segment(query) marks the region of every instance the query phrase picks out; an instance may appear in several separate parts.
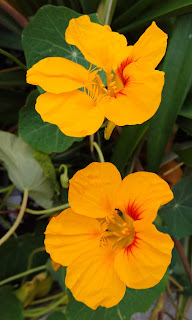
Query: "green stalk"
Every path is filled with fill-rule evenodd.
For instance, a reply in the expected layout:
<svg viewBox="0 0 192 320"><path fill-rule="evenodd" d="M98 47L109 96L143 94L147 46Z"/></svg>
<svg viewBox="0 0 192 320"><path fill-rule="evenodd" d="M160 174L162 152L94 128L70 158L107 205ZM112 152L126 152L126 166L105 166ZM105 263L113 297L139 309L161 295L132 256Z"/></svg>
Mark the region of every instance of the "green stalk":
<svg viewBox="0 0 192 320"><path fill-rule="evenodd" d="M93 146L94 146L98 154L98 155L100 162L105 162L103 154L99 146L96 142L93 142Z"/></svg>
<svg viewBox="0 0 192 320"><path fill-rule="evenodd" d="M102 24L107 25L105 24L110 25L112 20L112 19L115 9L117 2L117 0L102 0L98 8L97 14L98 12L99 20L100 20Z"/></svg>
<svg viewBox="0 0 192 320"><path fill-rule="evenodd" d="M70 207L68 203L67 204L61 205L57 207L43 210L34 210L27 208L25 210L26 212L31 214L38 215L50 213L53 213L61 211L66 209ZM8 203L7 206L15 208L20 208L20 206L18 205Z"/></svg>
<svg viewBox="0 0 192 320"><path fill-rule="evenodd" d="M19 225L24 215L27 203L28 197L28 191L26 188L24 191L23 200L20 210L19 214L18 214L17 218L12 226L9 230L0 240L0 246L7 240L8 240L11 235L12 235Z"/></svg>
<svg viewBox="0 0 192 320"><path fill-rule="evenodd" d="M4 280L0 282L0 286L4 285L5 284L15 280L23 277L33 273L41 271L46 269L46 265L42 265L42 266L37 267L26 271L10 277L5 279Z"/></svg>
<svg viewBox="0 0 192 320"><path fill-rule="evenodd" d="M68 298L66 294L65 296L63 296L55 302L46 307L38 308L24 311L24 317L39 317L53 310L59 305L62 303L63 303L68 300Z"/></svg>
<svg viewBox="0 0 192 320"><path fill-rule="evenodd" d="M4 205L9 197L12 193L15 187L14 185L11 185L7 192L7 193L2 200L1 204L0 205L0 209L3 208Z"/></svg>
<svg viewBox="0 0 192 320"><path fill-rule="evenodd" d="M49 301L54 300L62 296L63 298L64 294L62 291L61 293L60 293L50 296L40 299L32 301L30 304L31 305L35 305L44 303Z"/></svg>
<svg viewBox="0 0 192 320"><path fill-rule="evenodd" d="M12 190L13 185L9 185L11 186L8 186L4 188L2 188L0 189L0 193L4 193L10 190L11 188Z"/></svg>
<svg viewBox="0 0 192 320"><path fill-rule="evenodd" d="M0 54L1 54L7 57L14 62L24 70L26 71L27 69L27 67L19 60L14 56L1 48L0 49Z"/></svg>
<svg viewBox="0 0 192 320"><path fill-rule="evenodd" d="M35 254L40 252L45 251L45 247L40 247L35 249L31 252L31 253L28 260L28 264L27 269L26 271L30 270L32 265L33 259L35 255ZM22 283L23 285L26 279L26 275L24 278L23 276Z"/></svg>

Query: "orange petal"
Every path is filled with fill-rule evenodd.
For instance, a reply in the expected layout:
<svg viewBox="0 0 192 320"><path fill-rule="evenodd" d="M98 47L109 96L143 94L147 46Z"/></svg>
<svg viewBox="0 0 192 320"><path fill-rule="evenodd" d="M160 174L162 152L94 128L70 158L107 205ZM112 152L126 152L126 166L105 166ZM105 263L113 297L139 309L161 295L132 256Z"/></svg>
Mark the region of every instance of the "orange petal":
<svg viewBox="0 0 192 320"><path fill-rule="evenodd" d="M134 222L134 227L136 234L136 238L132 245L129 246L127 250L123 249L119 250L116 256L115 261L115 268L121 280L129 287L135 289L146 289L155 286L163 277L171 261L171 252L173 248L174 244L169 235L161 233L156 229L154 225L147 225L140 221Z"/></svg>
<svg viewBox="0 0 192 320"><path fill-rule="evenodd" d="M70 60L64 58L58 57L50 57L41 60L32 67L32 68L27 71L27 82L34 85L38 85L46 91L57 94L60 93L72 91L79 88L84 87L90 81L89 77L91 76L90 72L82 66Z"/></svg>
<svg viewBox="0 0 192 320"><path fill-rule="evenodd" d="M127 56L127 41L125 37L116 32L112 32L110 26L103 26L99 24L91 22L89 16L85 15L79 17L75 19L71 19L65 33L65 38L67 43L74 45L81 51L85 58L87 60L93 64L104 69L105 71L109 71L113 68L114 70L120 62Z"/></svg>
<svg viewBox="0 0 192 320"><path fill-rule="evenodd" d="M75 213L69 208L62 212L56 217L52 218L47 227L45 233L45 244L46 250L54 261L64 266L68 265L75 259L88 250L92 250L99 245L100 237L100 226L99 222L95 219L79 215Z"/></svg>
<svg viewBox="0 0 192 320"><path fill-rule="evenodd" d="M127 213L135 220L139 220L144 219L151 222L155 220L159 207L172 200L173 194L168 184L156 174L148 172L138 172L131 174L124 178L122 183L119 188L117 194L118 207L122 212Z"/></svg>
<svg viewBox="0 0 192 320"><path fill-rule="evenodd" d="M152 64L154 68L157 66L162 59L164 57L167 45L167 38L168 38L167 34L163 32L160 28L158 28L155 22L152 22L152 23L143 34L135 44L133 47L132 55L134 61L139 61L143 63L148 62Z"/></svg>
<svg viewBox="0 0 192 320"><path fill-rule="evenodd" d="M77 172L70 181L69 194L69 201L70 205L74 211L80 214L88 216L97 218L101 218L106 216L110 214L115 208L114 197L118 189L121 182L121 177L119 172L113 164L109 163L98 163L94 162L96 163L92 163L85 168Z"/></svg>
<svg viewBox="0 0 192 320"><path fill-rule="evenodd" d="M63 133L69 136L76 137L83 137L95 133L100 127L104 121L104 117L101 111L90 97L85 93L81 91L76 90L74 91L60 94L48 93L43 94L38 97L36 103L36 110L42 117L43 121L51 123L57 125Z"/></svg>
<svg viewBox="0 0 192 320"><path fill-rule="evenodd" d="M111 121L120 126L140 124L146 121L152 117L157 110L161 101L161 93L163 88L164 82L164 73L153 69L149 65L137 63L132 62L125 68L124 75L127 79L127 83L123 89L113 97L105 101L105 104L102 104L101 109L102 107L107 118Z"/></svg>
<svg viewBox="0 0 192 320"><path fill-rule="evenodd" d="M114 268L114 258L112 250L109 248L104 248L100 247L89 251L74 261L67 269L66 281L66 285L71 291L75 299L84 303L90 308L95 309L99 306L102 306L108 308L112 307L117 304L123 297L125 293L126 287L124 283L120 280Z"/></svg>

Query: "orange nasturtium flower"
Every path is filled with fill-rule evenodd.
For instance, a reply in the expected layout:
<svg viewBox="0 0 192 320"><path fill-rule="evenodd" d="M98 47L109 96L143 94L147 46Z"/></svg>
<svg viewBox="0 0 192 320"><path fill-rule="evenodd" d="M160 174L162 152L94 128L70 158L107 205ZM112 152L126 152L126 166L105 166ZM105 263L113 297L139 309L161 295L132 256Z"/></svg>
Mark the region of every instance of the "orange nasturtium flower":
<svg viewBox="0 0 192 320"><path fill-rule="evenodd" d="M71 291L76 300L81 301L94 310L99 306L109 308L117 304L124 296L126 287L137 289L146 289L154 286L162 279L171 260L171 252L174 244L169 235L159 232L152 223L156 217L159 207L172 199L173 195L167 183L154 173L140 172L130 174L122 180L119 171L110 163L92 163L84 169L77 172L70 181L69 194L69 203L71 207L60 213L57 217L53 217L49 223L45 232L45 246L52 259L63 266L67 266L66 285Z"/></svg>
<svg viewBox="0 0 192 320"><path fill-rule="evenodd" d="M139 39L134 46L127 46L127 41L124 35L112 31L108 25L103 26L99 24L91 22L89 16L85 15L75 19L71 19L65 33L65 38L66 42L77 47L91 64L89 70L74 62L60 57L51 57L41 60L28 70L27 75L27 82L42 87L46 92L37 98L36 109L41 116L43 120L57 125L63 133L69 136L73 136L80 137L93 134L99 129L103 122L105 117L115 124L120 126L140 124L152 117L158 108L161 100L161 94L164 83L164 73L155 69L165 54L167 43L167 35L153 22L150 26ZM102 69L105 71L107 79L107 90L97 72ZM93 69L92 64L98 67ZM77 90L84 87L83 91Z"/></svg>

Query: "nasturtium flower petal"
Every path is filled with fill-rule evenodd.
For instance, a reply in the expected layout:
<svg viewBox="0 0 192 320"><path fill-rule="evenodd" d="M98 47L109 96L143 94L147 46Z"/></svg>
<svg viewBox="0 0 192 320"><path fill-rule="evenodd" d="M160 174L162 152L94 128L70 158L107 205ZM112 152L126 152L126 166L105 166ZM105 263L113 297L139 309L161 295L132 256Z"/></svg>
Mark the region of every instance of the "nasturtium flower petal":
<svg viewBox="0 0 192 320"><path fill-rule="evenodd" d="M157 23L153 22L152 23L141 36L138 41L137 41L133 47L132 54L133 61L139 61L143 63L144 63L148 62L152 64L154 68L157 66L162 59L164 57L167 45L167 34L162 31L156 24Z"/></svg>
<svg viewBox="0 0 192 320"><path fill-rule="evenodd" d="M65 282L67 287L71 290L76 300L81 301L91 308L95 310L98 306L102 306L108 308L112 307L117 304L123 297L125 293L126 287L124 283L120 280L118 275L114 268L114 259L113 250L109 247L104 248L100 247L93 250L91 250L82 255L70 264L70 265L67 269L67 273Z"/></svg>
<svg viewBox="0 0 192 320"><path fill-rule="evenodd" d="M74 91L58 94L51 93L47 92L41 95L37 98L36 105L36 111L40 114L43 121L52 123L58 126L63 133L69 136L76 137L82 137L93 134L99 129L102 124L104 120L104 116L101 110L97 106L93 100L84 92L77 90Z"/></svg>
<svg viewBox="0 0 192 320"><path fill-rule="evenodd" d="M70 181L69 192L69 202L72 208L65 211L50 221L46 231L45 245L53 260L63 265L68 265L66 279L66 285L71 291L75 299L84 303L90 308L95 309L99 306L109 308L119 303L125 292L125 286L135 289L145 289L155 286L163 277L171 260L171 253L173 246L173 242L169 236L158 231L152 223L156 216L158 208L172 199L173 195L167 183L155 174L146 172L139 172L131 174L122 181L118 170L110 163L93 163L76 173Z"/></svg>
<svg viewBox="0 0 192 320"><path fill-rule="evenodd" d="M119 187L122 180L119 172L113 164L109 163L98 163L94 162L96 163L92 163L85 168L77 172L70 181L69 194L69 203L73 210L78 213L84 215L97 218L102 218L106 216L115 209L115 195Z"/></svg>
<svg viewBox="0 0 192 320"><path fill-rule="evenodd" d="M156 218L157 212L160 206L163 205L172 200L173 194L167 182L162 179L154 173L146 172L137 172L129 175L124 178L117 192L117 207L123 212L130 215L134 220L144 220L149 222L153 222Z"/></svg>
<svg viewBox="0 0 192 320"><path fill-rule="evenodd" d="M101 100L101 105L107 118L111 121L120 126L141 124L151 118L157 110L161 101L161 93L163 88L164 82L164 73L160 71L152 69L148 64L142 64L138 62L131 62L125 69L123 74L127 82L123 88L112 97L109 97L103 104Z"/></svg>
<svg viewBox="0 0 192 320"><path fill-rule="evenodd" d="M136 234L134 242L126 249L122 249L117 252L115 259L115 268L121 280L129 287L135 289L146 289L155 286L163 277L171 261L171 252L174 245L172 240L170 236L162 233L157 230L154 225L150 224L146 224L140 221L136 221L134 224L135 232Z"/></svg>
<svg viewBox="0 0 192 320"><path fill-rule="evenodd" d="M127 47L127 41L125 37L117 32L113 32L109 26L103 26L99 24L91 22L89 16L84 15L75 19L71 19L65 33L65 39L69 44L74 45L81 51L84 56L86 60L95 65L102 68L106 71L110 71L116 68L119 63L126 57L129 50Z"/></svg>
<svg viewBox="0 0 192 320"><path fill-rule="evenodd" d="M54 261L64 266L68 265L74 260L84 253L89 250L93 250L99 246L100 235L101 231L99 222L95 219L80 215L75 213L69 208L62 212L57 216L52 218L47 227L45 234L45 242L46 250Z"/></svg>
<svg viewBox="0 0 192 320"><path fill-rule="evenodd" d="M79 88L86 86L90 82L92 81L93 74L86 69L82 66L70 60L60 57L50 57L41 60L35 64L27 72L27 82L34 85L38 85L44 90L53 93L57 94L72 91Z"/></svg>

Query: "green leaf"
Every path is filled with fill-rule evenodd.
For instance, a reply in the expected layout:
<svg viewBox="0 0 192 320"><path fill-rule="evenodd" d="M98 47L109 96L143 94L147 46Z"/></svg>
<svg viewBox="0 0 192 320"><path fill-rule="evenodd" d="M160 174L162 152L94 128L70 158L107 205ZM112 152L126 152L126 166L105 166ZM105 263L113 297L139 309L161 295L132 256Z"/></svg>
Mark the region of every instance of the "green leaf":
<svg viewBox="0 0 192 320"><path fill-rule="evenodd" d="M28 23L23 32L23 36L22 41L26 58L28 68L32 67L33 64L46 57L54 57L54 56L67 58L80 64L88 68L89 68L90 64L89 62L85 60L83 56L77 48L66 43L65 40L65 31L69 23L70 19L79 17L81 15L68 8L64 7L57 7L50 5L46 5L38 11L32 20ZM92 22L98 22L98 19L96 15L90 15Z"/></svg>
<svg viewBox="0 0 192 320"><path fill-rule="evenodd" d="M100 0L96 0L92 1L88 0L80 0L80 3L83 9L83 12L86 14L88 14L96 12L99 4L100 2Z"/></svg>
<svg viewBox="0 0 192 320"><path fill-rule="evenodd" d="M137 17L154 1L152 0L139 0L132 6L127 10L121 14L121 15L116 18L112 25L112 26L114 29L118 28L122 28L122 26L126 25L136 17Z"/></svg>
<svg viewBox="0 0 192 320"><path fill-rule="evenodd" d="M22 305L21 303L12 292L11 287L12 286L4 286L0 288L0 320L22 320L24 319Z"/></svg>
<svg viewBox="0 0 192 320"><path fill-rule="evenodd" d="M118 169L122 174L124 172L123 171L128 161L138 144L141 139L145 133L149 126L149 122L146 122L140 125L131 126L127 126L123 127L122 131L119 138L117 142L112 156L111 161Z"/></svg>
<svg viewBox="0 0 192 320"><path fill-rule="evenodd" d="M22 191L25 189L29 189L29 194L37 203L43 207L48 208L52 206L52 199L54 192L50 180L44 176L43 171L39 164L33 157L33 149L29 146L22 140L18 137L10 133L6 132L0 131L0 161L2 161L6 169L7 169L10 180L15 184L18 189Z"/></svg>
<svg viewBox="0 0 192 320"><path fill-rule="evenodd" d="M183 117L178 117L177 122L177 123L181 129L187 133L192 136L192 119L185 118Z"/></svg>
<svg viewBox="0 0 192 320"><path fill-rule="evenodd" d="M25 78L25 71L21 70L15 70L17 71L5 72L0 73L0 88L8 88L19 87L23 87L27 86Z"/></svg>
<svg viewBox="0 0 192 320"><path fill-rule="evenodd" d="M148 169L155 172L159 166L170 135L177 116L187 95L192 83L192 72L191 74L192 56L191 54L192 48L191 32L192 28L192 15L186 15L178 18L171 38L169 42L168 49L164 61L162 69L165 71L165 83L162 95L162 101L158 110L150 122L148 141Z"/></svg>
<svg viewBox="0 0 192 320"><path fill-rule="evenodd" d="M181 159L187 166L192 167L192 141L190 141L180 144L176 144L174 149L177 154L178 154Z"/></svg>
<svg viewBox="0 0 192 320"><path fill-rule="evenodd" d="M169 234L179 239L186 236L192 235L192 177L188 177L180 180L173 188L174 199L166 205L161 208L159 212L162 218L165 225L168 229Z"/></svg>
<svg viewBox="0 0 192 320"><path fill-rule="evenodd" d="M192 89L187 96L186 100L185 100L184 104L181 109L179 113L179 115L187 118L192 119Z"/></svg>
<svg viewBox="0 0 192 320"><path fill-rule="evenodd" d="M149 289L141 290L136 290L127 288L126 293L122 301L116 306L108 309L100 307L95 311L92 310L82 303L78 302L73 298L71 293L69 291L69 303L67 309L66 314L69 320L74 320L72 319L81 320L125 320L129 320L134 313L139 312L146 312L157 298L159 297L164 290L165 286L167 282L167 278L168 274L166 274L162 280L154 287Z"/></svg>
<svg viewBox="0 0 192 320"><path fill-rule="evenodd" d="M8 239L0 248L1 263L0 264L0 280L4 280L6 278L22 272L26 271L28 263L28 259L33 250L43 246L44 237L43 233L39 234L35 233L31 234L26 233L23 235L18 237L17 239L13 238ZM32 268L42 265L46 262L48 256L46 252L40 252L34 256L33 261Z"/></svg>
<svg viewBox="0 0 192 320"><path fill-rule="evenodd" d="M138 18L136 19L130 24L126 26L119 29L118 28L118 32L123 33L130 31L137 28L145 23L150 22L157 19L157 18L161 18L167 15L177 15L190 12L192 8L192 0L172 0L166 1L168 0L162 0L164 1L159 1L159 3L155 5L154 4Z"/></svg>
<svg viewBox="0 0 192 320"><path fill-rule="evenodd" d="M64 313L60 312L55 312L53 313L45 319L49 320L66 320L66 317Z"/></svg>
<svg viewBox="0 0 192 320"><path fill-rule="evenodd" d="M28 98L26 103L26 107L21 110L19 116L19 136L26 142L35 149L36 149L45 153L62 152L66 150L76 141L82 141L82 138L69 137L63 134L56 125L50 124L42 120L40 116L35 110L35 101L39 94L37 89L31 93Z"/></svg>
<svg viewBox="0 0 192 320"><path fill-rule="evenodd" d="M50 157L46 154L35 150L33 156L34 154L34 157L38 162L43 170L45 176L49 178L52 182L54 187L55 192L56 190L57 195L60 194L60 187L56 177L56 173Z"/></svg>

